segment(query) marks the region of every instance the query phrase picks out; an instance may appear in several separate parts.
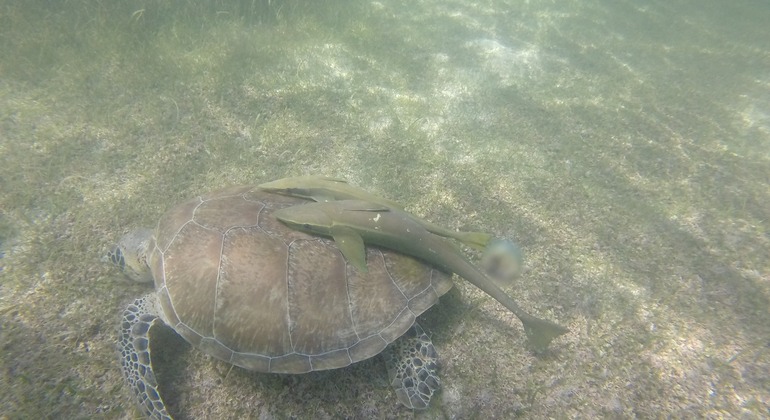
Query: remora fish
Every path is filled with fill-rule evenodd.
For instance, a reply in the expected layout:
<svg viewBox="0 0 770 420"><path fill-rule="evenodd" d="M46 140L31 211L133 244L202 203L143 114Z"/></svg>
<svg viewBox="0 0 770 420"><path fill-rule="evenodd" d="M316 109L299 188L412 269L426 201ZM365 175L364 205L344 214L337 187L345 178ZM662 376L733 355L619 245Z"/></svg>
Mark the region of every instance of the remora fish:
<svg viewBox="0 0 770 420"><path fill-rule="evenodd" d="M476 267L448 241L427 231L420 222L405 212L379 204L358 200L343 200L341 201L320 202L294 206L279 210L274 213L275 217L292 228L333 238L342 253L350 263L363 272L367 271L365 257L365 243L395 250L424 260L441 268L455 273L469 281L494 298L515 314L522 322L530 344L536 350L544 350L554 338L567 332L569 330L552 322L531 316L519 307L517 303Z"/></svg>
<svg viewBox="0 0 770 420"><path fill-rule="evenodd" d="M278 180L259 185L261 189L270 192L310 199L317 202L323 202L341 200L360 200L403 211L402 205L396 202L370 193L364 190L349 184L347 180L320 176L297 176ZM449 230L425 220L413 216L411 217L430 232L441 236L455 239L469 246L483 251L492 239L492 235L481 232L457 232Z"/></svg>

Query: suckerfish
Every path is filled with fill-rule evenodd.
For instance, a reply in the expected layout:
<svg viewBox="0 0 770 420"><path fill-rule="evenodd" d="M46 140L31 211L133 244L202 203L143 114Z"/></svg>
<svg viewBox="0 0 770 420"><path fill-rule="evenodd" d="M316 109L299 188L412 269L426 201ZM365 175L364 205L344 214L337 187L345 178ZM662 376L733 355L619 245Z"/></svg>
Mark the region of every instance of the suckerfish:
<svg viewBox="0 0 770 420"><path fill-rule="evenodd" d="M419 258L442 269L455 273L469 281L513 312L522 322L530 344L537 351L544 350L554 338L567 332L566 328L552 322L534 317L526 312L488 277L471 263L468 258L449 241L428 231L418 220L404 211L375 202L356 200L342 200L338 201L319 202L285 208L274 212L275 217L294 229L333 238L348 262L363 272L367 271L365 257L365 243L395 250L402 253Z"/></svg>
<svg viewBox="0 0 770 420"><path fill-rule="evenodd" d="M397 202L377 196L350 184L343 179L319 176L300 176L296 177L285 178L259 185L265 191L304 198L319 202L354 199L378 204L392 209L403 210L403 206ZM412 216L414 220L430 232L441 236L455 239L469 246L483 251L492 239L492 235L482 232L456 232L434 224L426 220Z"/></svg>

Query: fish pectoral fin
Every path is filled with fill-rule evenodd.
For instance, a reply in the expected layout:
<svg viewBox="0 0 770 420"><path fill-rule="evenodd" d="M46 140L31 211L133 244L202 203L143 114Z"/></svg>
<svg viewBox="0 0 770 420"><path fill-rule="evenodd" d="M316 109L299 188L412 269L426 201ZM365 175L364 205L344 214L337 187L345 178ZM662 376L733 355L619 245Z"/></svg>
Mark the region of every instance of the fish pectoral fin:
<svg viewBox="0 0 770 420"><path fill-rule="evenodd" d="M360 234L350 227L344 226L333 226L331 229L331 234L340 251L350 264L357 268L361 272L368 272L366 261L366 252L363 239Z"/></svg>

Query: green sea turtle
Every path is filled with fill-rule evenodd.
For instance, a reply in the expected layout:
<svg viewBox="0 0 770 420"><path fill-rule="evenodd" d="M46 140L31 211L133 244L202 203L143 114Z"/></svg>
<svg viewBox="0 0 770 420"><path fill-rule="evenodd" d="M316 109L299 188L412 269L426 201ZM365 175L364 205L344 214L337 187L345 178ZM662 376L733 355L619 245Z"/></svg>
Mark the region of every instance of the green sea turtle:
<svg viewBox="0 0 770 420"><path fill-rule="evenodd" d="M273 217L273 212L308 200L265 192L253 186L241 186L207 194L178 205L163 215L154 231L143 229L128 234L107 254L110 260L136 281L154 281L155 291L132 302L123 312L119 346L123 372L145 415L158 419L170 418L158 389L151 361L150 328L166 324L199 350L227 362L254 371L294 374L338 368L384 353L391 381L400 402L413 409L425 409L438 385L436 350L415 319L453 286L448 274L400 253L370 247L366 249L368 268L365 273L350 266L332 241L288 228Z"/></svg>

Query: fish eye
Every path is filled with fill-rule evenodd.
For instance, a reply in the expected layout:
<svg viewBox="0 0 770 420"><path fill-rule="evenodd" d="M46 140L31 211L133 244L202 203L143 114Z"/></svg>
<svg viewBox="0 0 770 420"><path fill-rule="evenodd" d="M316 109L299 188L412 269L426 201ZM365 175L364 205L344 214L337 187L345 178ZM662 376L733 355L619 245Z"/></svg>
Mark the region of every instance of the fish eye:
<svg viewBox="0 0 770 420"><path fill-rule="evenodd" d="M308 230L312 230L312 226L309 224L306 223L302 225L304 229Z"/></svg>

